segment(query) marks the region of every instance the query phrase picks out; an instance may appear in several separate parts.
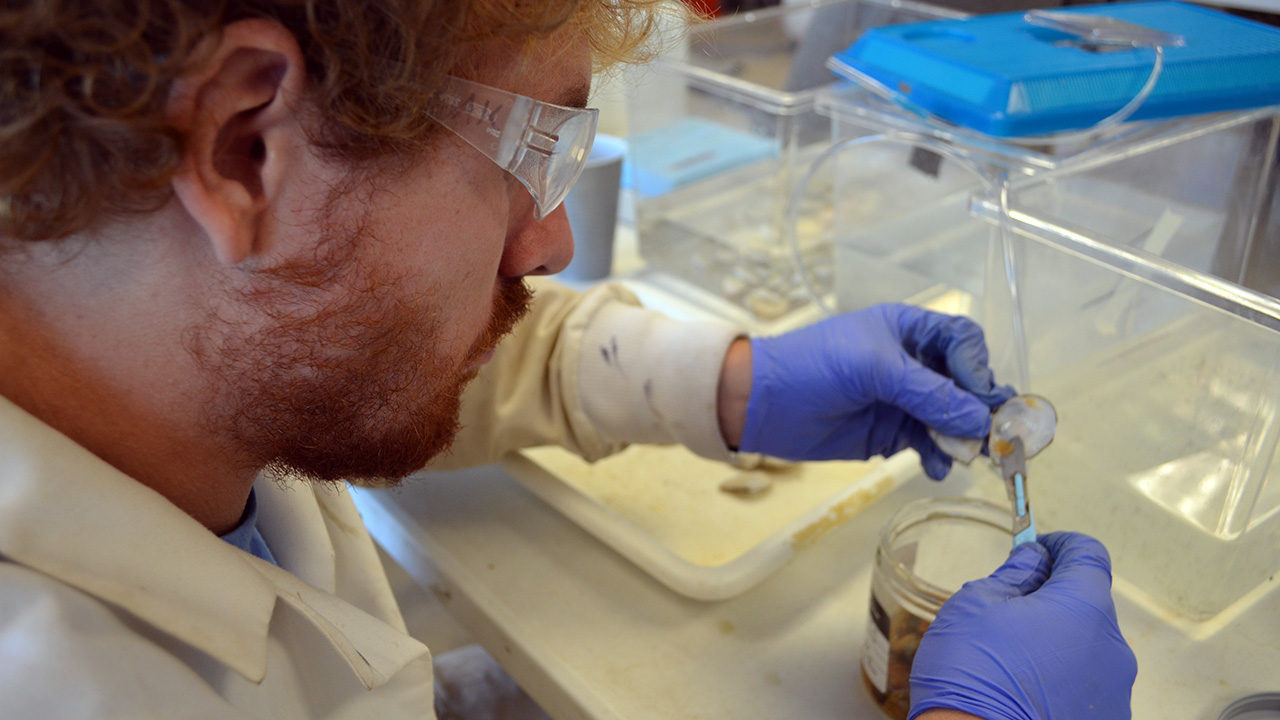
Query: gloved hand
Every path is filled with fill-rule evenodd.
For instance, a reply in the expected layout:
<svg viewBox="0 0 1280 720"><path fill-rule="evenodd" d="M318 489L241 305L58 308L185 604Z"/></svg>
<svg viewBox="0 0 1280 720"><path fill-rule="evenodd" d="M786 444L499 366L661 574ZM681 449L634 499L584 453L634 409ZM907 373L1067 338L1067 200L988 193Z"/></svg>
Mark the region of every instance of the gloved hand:
<svg viewBox="0 0 1280 720"><path fill-rule="evenodd" d="M930 478L943 479L951 467L951 460L927 435L928 426L946 435L974 438L988 435L991 411L1016 393L1011 387L995 385L981 328L970 320L904 305L881 305L830 318L776 338L752 338L752 385L739 450L793 460L864 459L877 455L889 456L910 446L920 453L924 469Z"/></svg>
<svg viewBox="0 0 1280 720"><path fill-rule="evenodd" d="M1135 657L1119 631L1111 592L1110 558L1105 548L1093 538L1077 533L1057 532L1016 548L1004 565L987 578L968 583L945 603L924 635L914 660L910 681L911 719L928 709L950 708L993 720L1073 720L1130 718L1130 697L1137 670Z"/></svg>

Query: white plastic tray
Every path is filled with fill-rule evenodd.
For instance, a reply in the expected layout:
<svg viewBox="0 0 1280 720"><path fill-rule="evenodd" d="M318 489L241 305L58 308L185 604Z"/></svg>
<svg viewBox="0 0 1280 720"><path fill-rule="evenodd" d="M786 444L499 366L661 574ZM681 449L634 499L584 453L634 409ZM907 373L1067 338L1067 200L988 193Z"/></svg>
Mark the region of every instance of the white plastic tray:
<svg viewBox="0 0 1280 720"><path fill-rule="evenodd" d="M502 466L522 485L675 592L701 601L731 598L758 583L785 564L799 552L897 486L901 480L920 472L918 455L907 450L886 461L802 463L769 470L745 470L698 457L681 446L636 446L592 464L560 448L535 448L507 457ZM756 497L734 496L718 489L721 482L742 472L767 472L773 480L771 490Z"/></svg>

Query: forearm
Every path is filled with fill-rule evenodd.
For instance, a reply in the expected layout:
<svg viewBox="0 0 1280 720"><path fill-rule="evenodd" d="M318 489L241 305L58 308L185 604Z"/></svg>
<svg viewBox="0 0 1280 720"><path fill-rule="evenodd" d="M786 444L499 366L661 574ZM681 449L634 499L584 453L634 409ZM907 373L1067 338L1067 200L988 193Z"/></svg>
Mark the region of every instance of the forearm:
<svg viewBox="0 0 1280 720"><path fill-rule="evenodd" d="M917 716L916 720L982 720L978 717L961 711L949 709L931 709Z"/></svg>
<svg viewBox="0 0 1280 720"><path fill-rule="evenodd" d="M752 377L751 348L749 340L745 338L738 338L730 346L726 353L720 376L717 398L717 415L721 431L727 447L735 449L739 446L746 418L747 405L750 397Z"/></svg>

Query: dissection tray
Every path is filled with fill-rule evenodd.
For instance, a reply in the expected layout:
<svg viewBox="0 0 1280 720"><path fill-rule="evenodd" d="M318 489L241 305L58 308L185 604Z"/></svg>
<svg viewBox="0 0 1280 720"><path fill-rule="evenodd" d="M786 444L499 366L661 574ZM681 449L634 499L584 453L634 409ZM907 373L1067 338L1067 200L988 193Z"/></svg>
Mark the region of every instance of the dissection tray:
<svg viewBox="0 0 1280 720"><path fill-rule="evenodd" d="M717 600L732 597L757 584L811 544L919 471L918 455L908 450L883 461L805 463L746 470L696 456L681 446L636 446L592 464L558 447L534 448L510 456L502 465L522 485L675 592L694 599ZM752 496L733 495L720 489L720 483L743 474L765 475L771 484L768 491Z"/></svg>

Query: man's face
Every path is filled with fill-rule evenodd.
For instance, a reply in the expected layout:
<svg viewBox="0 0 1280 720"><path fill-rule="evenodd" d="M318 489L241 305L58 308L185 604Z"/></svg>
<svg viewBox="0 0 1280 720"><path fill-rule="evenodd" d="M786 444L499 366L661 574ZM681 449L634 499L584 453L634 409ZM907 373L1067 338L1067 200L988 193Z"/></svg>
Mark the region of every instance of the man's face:
<svg viewBox="0 0 1280 720"><path fill-rule="evenodd" d="M461 392L526 310L531 295L520 277L559 271L569 260L572 242L563 208L535 223L532 198L521 184L455 135L445 133L430 154L403 171L352 180L347 170L320 161L294 185L269 249L258 266L227 283L235 308L215 311L187 344L217 380L216 397L205 420L213 430L232 433L250 466L267 466L321 480L401 479L450 445L457 431ZM561 34L539 44L528 61L487 66L471 79L558 104L584 104L590 77L589 57Z"/></svg>

